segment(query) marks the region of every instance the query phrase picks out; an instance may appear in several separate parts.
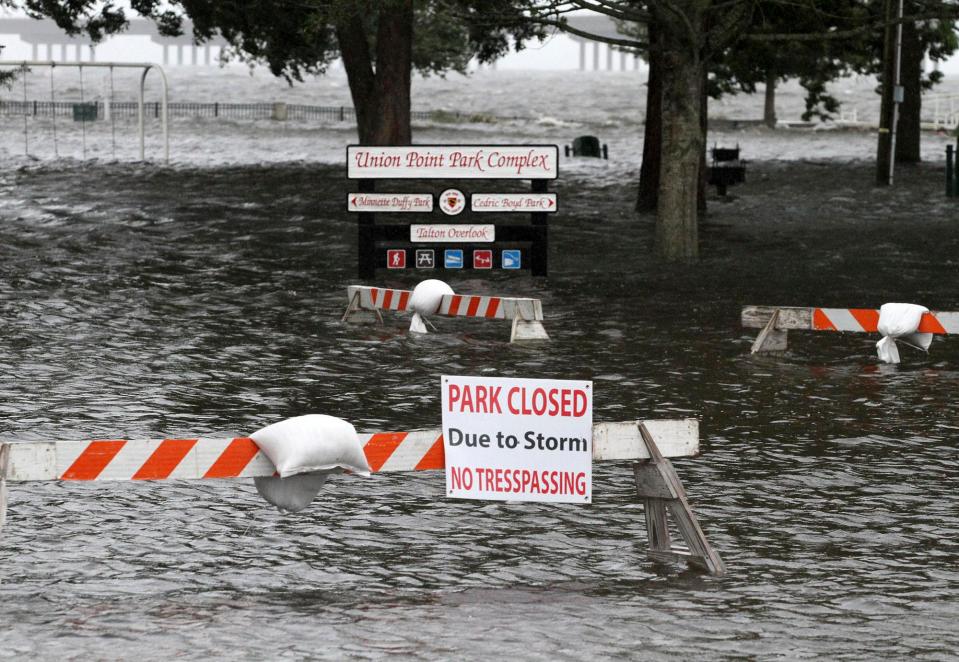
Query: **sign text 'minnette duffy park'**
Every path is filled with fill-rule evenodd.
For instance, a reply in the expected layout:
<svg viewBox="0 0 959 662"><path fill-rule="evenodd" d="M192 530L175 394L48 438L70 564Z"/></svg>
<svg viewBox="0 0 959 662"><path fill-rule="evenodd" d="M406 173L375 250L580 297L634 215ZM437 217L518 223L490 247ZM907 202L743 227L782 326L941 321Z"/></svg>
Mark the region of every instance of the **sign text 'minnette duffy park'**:
<svg viewBox="0 0 959 662"><path fill-rule="evenodd" d="M347 148L348 179L408 178L533 179L555 179L558 175L558 148L554 145L452 146L372 147L352 145Z"/></svg>

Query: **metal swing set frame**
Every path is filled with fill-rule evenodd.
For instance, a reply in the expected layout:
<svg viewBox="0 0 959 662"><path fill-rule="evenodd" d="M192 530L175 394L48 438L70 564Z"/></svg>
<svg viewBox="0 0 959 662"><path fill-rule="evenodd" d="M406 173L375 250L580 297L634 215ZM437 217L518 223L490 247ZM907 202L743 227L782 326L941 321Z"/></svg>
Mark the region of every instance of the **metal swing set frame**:
<svg viewBox="0 0 959 662"><path fill-rule="evenodd" d="M84 103L83 94L83 68L109 68L110 72L111 104L113 93L113 72L114 68L135 69L142 69L138 94L138 128L140 160L145 160L145 115L144 100L146 76L151 69L155 69L159 73L162 85L161 122L164 145L164 162L169 163L168 79L162 67L153 63L89 62L69 62L25 60L21 61L0 61L0 67L9 67L20 68L25 74L31 67L50 67L52 72L57 67L78 67L80 72L81 103ZM25 128L25 151L29 150L26 114L24 114ZM55 154L58 154L56 144L56 119L55 112L53 125ZM52 74L51 77L51 101L55 101L55 94ZM84 157L86 152L85 137L85 121L83 129L83 143ZM111 127L115 153L115 125ZM24 77L23 88L26 95L26 81Z"/></svg>

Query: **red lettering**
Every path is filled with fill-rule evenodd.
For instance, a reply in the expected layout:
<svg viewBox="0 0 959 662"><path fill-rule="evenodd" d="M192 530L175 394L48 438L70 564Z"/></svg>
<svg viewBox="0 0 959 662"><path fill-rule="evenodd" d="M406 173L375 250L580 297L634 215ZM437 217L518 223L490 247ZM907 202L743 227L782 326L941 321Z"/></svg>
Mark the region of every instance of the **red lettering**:
<svg viewBox="0 0 959 662"><path fill-rule="evenodd" d="M573 395L574 396L573 415L575 417L581 417L585 414L587 407L587 397L584 391L576 390Z"/></svg>
<svg viewBox="0 0 959 662"><path fill-rule="evenodd" d="M448 391L448 401L449 411L454 411L453 407L460 397L460 389L458 385L454 384L449 384Z"/></svg>

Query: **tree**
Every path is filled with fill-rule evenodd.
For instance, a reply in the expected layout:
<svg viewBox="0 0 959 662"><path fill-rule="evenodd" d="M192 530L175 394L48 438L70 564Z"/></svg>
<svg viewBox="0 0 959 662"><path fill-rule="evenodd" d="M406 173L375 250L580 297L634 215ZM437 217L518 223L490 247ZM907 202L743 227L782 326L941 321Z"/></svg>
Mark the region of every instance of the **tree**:
<svg viewBox="0 0 959 662"><path fill-rule="evenodd" d="M156 22L162 35L181 35L185 18L192 20L194 36L199 43L219 34L232 45L232 55L247 62L266 64L274 75L301 82L303 75L323 73L331 60L342 56L357 117L359 140L365 144L410 144L410 91L412 70L427 74L452 70L464 73L473 56L486 63L502 55L512 46L520 49L526 40L542 36L541 28L520 20L525 0L307 0L279 5L269 0L249 0L229 3L216 0L131 0L132 10ZM49 17L70 34L88 33L93 41L126 28L125 12L107 0L24 0L23 7L32 17ZM498 20L489 20L481 10L489 9Z"/></svg>

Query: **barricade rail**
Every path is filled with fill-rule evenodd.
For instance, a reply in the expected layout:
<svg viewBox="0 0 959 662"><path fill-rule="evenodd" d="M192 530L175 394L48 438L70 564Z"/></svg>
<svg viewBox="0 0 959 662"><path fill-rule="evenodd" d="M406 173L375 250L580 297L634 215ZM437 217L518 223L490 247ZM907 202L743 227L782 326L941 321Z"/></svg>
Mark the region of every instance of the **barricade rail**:
<svg viewBox="0 0 959 662"><path fill-rule="evenodd" d="M443 296L436 314L447 316L513 320L511 342L526 340L548 340L548 336L542 325L543 315L540 299L527 298L453 294ZM356 285L347 287L348 306L342 320L346 322L382 322L379 310L402 312L411 310L412 291Z"/></svg>
<svg viewBox="0 0 959 662"><path fill-rule="evenodd" d="M787 348L787 331L800 330L869 333L878 332L879 310L868 308L830 308L755 306L743 306L741 320L743 328L758 328L762 330L751 348L752 353L782 351ZM941 312L925 312L918 328L919 332L941 335L959 334L959 312Z"/></svg>
<svg viewBox="0 0 959 662"><path fill-rule="evenodd" d="M197 437L141 440L108 439L79 441L10 441L0 443L0 527L6 518L6 483L37 481L82 481L226 479L276 475L276 469L249 437L208 438ZM668 457L692 457L699 454L698 421L691 419L597 423L593 427L593 461L633 461L638 496L644 499L650 558L663 562L685 562L719 576L725 572L723 561L708 543L689 505L685 490ZM399 432L376 432L360 434L366 456L373 472L440 470L446 467L441 429ZM673 546L666 515L671 514L686 547Z"/></svg>

